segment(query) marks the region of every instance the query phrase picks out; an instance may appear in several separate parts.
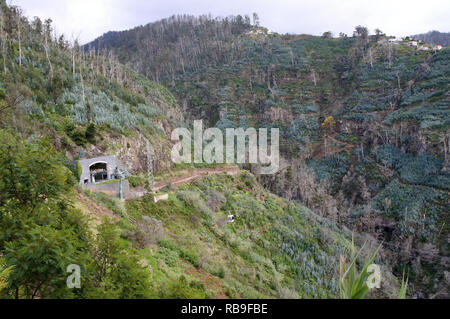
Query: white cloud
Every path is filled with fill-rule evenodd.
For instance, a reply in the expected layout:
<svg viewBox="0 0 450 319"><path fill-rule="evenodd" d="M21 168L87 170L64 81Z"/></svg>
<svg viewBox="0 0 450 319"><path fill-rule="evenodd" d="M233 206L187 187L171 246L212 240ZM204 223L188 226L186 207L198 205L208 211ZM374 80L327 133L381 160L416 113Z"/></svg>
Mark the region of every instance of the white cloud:
<svg viewBox="0 0 450 319"><path fill-rule="evenodd" d="M80 41L86 42L94 39L107 31L127 29L176 14L192 14L196 15L208 13L223 16L234 14L250 14L257 11L261 19L262 24L277 32L320 34L325 31L330 30L337 34L342 31L350 35L357 24L366 25L372 32L377 27L391 35L406 35L425 32L434 29L446 32L450 31L450 22L448 18L450 11L450 2L446 0L403 0L399 1L387 0L342 0L338 1L328 0L237 0L220 1L200 0L131 0L125 1L111 0L12 0L13 4L20 5L28 16L52 17L57 31L68 36L80 34Z"/></svg>

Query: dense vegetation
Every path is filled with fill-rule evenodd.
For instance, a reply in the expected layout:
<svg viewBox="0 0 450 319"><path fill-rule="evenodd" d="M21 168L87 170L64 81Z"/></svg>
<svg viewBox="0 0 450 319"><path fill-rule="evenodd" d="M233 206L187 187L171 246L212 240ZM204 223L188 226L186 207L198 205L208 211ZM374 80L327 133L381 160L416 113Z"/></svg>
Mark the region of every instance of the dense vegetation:
<svg viewBox="0 0 450 319"><path fill-rule="evenodd" d="M7 6L3 0L0 4L1 73L0 84L1 123L0 136L0 298L132 298L295 297L335 297L338 292L338 270L335 265L340 255L347 253L349 235L319 219L305 208L285 201L265 191L249 173L235 178L228 177L212 178L179 190L163 205L154 204L151 197L124 203L107 195L85 192L77 186L79 170L67 161L95 154L113 153L124 160L136 157L135 162L151 147L163 154L156 154L156 168L163 163L167 133L180 118L175 100L165 88L149 81L121 64L110 53L96 54L80 50L76 42L70 45L62 36L54 38L50 19L43 22L37 18L30 22L22 15L20 8ZM70 289L66 284L68 266L73 264L81 266L81 289ZM133 186L143 186L144 165L137 165L129 179ZM235 225L229 225L223 220L229 210L240 216ZM377 293L383 296L391 296L387 288ZM102 214L108 215L110 219L99 219ZM131 154L132 145L139 150ZM265 202L258 197L265 193ZM275 227L266 227L271 222Z"/></svg>
<svg viewBox="0 0 450 319"><path fill-rule="evenodd" d="M383 266L383 289L370 292L372 297L394 297L405 269L410 279L409 295L446 297L448 293L448 190L449 114L448 83L450 51L424 52L402 45L379 44L382 33L370 36L364 27L357 27L352 37L341 34L339 38L273 34L259 25L257 15L222 18L177 16L125 32L112 32L82 48L53 33L51 19L27 21L18 7L7 6L4 0L0 0L0 298L191 298L238 297L321 298L339 297L339 263L352 255L352 231L358 244L369 242L368 256L384 241L376 263ZM124 203L108 195L83 191L77 184L79 171L67 162L88 156L114 154L131 169L130 184L135 187L149 186L146 173L172 170L169 153L171 128L183 124L183 115L189 120L200 117L219 127L280 127L283 169L276 175L257 179L247 170L236 176L211 176L177 188L169 187L169 201L154 203L151 195ZM71 263L82 266L82 289L68 289L66 269ZM236 216L235 223L227 223L228 213ZM154 157L154 168L149 163L149 157Z"/></svg>
<svg viewBox="0 0 450 319"><path fill-rule="evenodd" d="M142 266L130 244L120 239L120 231L115 224L107 221L98 226L94 233L86 217L77 208L76 170L65 164L70 159L75 159L87 152L86 148L101 149L107 152L114 150L107 137L136 135L135 130L152 137L153 144L166 137L157 122L166 119L165 112L175 106L174 98L162 87L109 59L84 55L77 46L69 47L63 36L54 39L50 19L42 23L38 17L31 22L22 16L20 8L6 6L5 1L0 1L1 74L0 79L0 174L0 297L13 298L141 298L153 296L149 286L150 273ZM80 265L84 280L80 290L67 289L67 268L71 263Z"/></svg>
<svg viewBox="0 0 450 319"><path fill-rule="evenodd" d="M449 46L450 44L450 33L448 32L441 32L434 30L435 31L430 31L426 33L411 36L411 38L419 39L428 43L439 44L443 46Z"/></svg>
<svg viewBox="0 0 450 319"><path fill-rule="evenodd" d="M187 69L171 68L170 55L174 54L181 61L187 57L182 51L172 50L170 54L155 54L163 61L157 65L164 69L154 73L145 66L153 64L138 58L151 52L142 47L136 55L120 39L134 40L139 32L139 42L161 43L186 32L190 24L182 20L167 21L157 42L152 33L144 30L155 28L158 23L120 33L120 37L113 34L99 39L100 45L121 56L123 62L167 86L187 109L191 119L204 118L217 127L279 127L281 132L281 149L286 165L277 176L260 178L264 185L283 197L300 201L318 213L352 229L367 233L384 242L385 261L394 267L400 279L406 266L412 278L412 289L419 297L447 296L448 280L444 272L448 264L448 233L449 137L450 101L448 96L450 50L422 51L408 45L408 39L397 45L380 41L389 38L379 30L372 36L366 28L358 26L352 36L341 34L335 39L328 32L321 37L302 35L277 35L257 25L253 25L239 33L229 33L228 45L233 47L232 53ZM196 19L194 25L204 31L183 36L182 43L189 47L200 41L206 48L216 43L217 29L228 30L219 23Z"/></svg>
<svg viewBox="0 0 450 319"><path fill-rule="evenodd" d="M180 15L136 28L131 32L108 32L93 42L85 46L85 50L99 52L113 48L117 48L114 53L122 62L129 62L139 71L153 80L158 81L163 78L173 78L180 73L199 71L204 65L214 66L232 60L237 51L233 42L236 35L241 34L251 29L250 16L234 16L222 19L205 16L196 17L187 15ZM255 15L254 20L256 24L259 18Z"/></svg>
<svg viewBox="0 0 450 319"><path fill-rule="evenodd" d="M125 239L130 240L152 270L152 284L159 296L171 298L212 298L219 297L242 298L334 298L338 296L338 267L340 255L349 254L351 232L343 232L326 220L321 219L303 206L290 203L268 192L258 183L253 175L245 172L237 176L212 176L177 189L167 202L154 203L151 197L128 202L122 210L122 218L119 223ZM372 296L387 297L395 293L397 285L394 280L392 286L386 285L382 291L378 291ZM229 213L235 214L236 221L231 223L226 222Z"/></svg>
<svg viewBox="0 0 450 319"><path fill-rule="evenodd" d="M30 141L26 143L15 134L2 131L1 136L0 172L2 177L0 181L0 250L1 262L12 268L7 277L7 283L1 292L0 296L20 298L101 298L140 298L149 296L149 272L142 269L137 258L126 244L120 241L118 230L115 225L107 221L98 227L98 233L94 239L85 217L73 207L73 189L74 179L68 168L62 165L62 158L46 140ZM72 264L80 265L84 274L82 290L69 290L66 284L67 267Z"/></svg>

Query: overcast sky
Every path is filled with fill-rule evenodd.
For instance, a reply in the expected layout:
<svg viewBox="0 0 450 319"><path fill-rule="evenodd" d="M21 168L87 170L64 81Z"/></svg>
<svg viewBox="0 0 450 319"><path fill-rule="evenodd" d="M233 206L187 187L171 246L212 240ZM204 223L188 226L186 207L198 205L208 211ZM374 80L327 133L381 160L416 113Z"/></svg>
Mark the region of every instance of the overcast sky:
<svg viewBox="0 0 450 319"><path fill-rule="evenodd" d="M219 1L207 0L8 0L8 3L21 6L28 17L38 16L42 18L52 17L58 33L63 33L70 38L73 35L78 36L82 44L90 41L108 31L124 30L158 20L176 14L192 14L196 15L210 13L214 16L226 16L234 14L250 14L257 12L263 25L276 32L283 33L305 33L318 35L330 29L336 36L340 31L350 35L357 24L366 25L372 33L375 28L379 28L390 35L400 36L426 32L430 30L450 32L450 1L446 0L285 0L223 0Z"/></svg>

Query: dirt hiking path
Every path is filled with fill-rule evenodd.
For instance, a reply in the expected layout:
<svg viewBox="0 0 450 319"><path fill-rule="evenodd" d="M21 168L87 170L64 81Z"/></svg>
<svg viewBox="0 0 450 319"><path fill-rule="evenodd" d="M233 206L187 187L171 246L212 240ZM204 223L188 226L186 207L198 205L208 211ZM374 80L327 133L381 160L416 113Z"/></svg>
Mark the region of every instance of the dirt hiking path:
<svg viewBox="0 0 450 319"><path fill-rule="evenodd" d="M153 191L158 191L166 187L170 184L176 186L182 185L188 183L190 183L196 180L205 176L212 175L224 174L235 175L239 173L240 169L237 167L226 167L224 168L208 168L196 169L188 174L176 177L170 178L166 181L156 183L153 188Z"/></svg>

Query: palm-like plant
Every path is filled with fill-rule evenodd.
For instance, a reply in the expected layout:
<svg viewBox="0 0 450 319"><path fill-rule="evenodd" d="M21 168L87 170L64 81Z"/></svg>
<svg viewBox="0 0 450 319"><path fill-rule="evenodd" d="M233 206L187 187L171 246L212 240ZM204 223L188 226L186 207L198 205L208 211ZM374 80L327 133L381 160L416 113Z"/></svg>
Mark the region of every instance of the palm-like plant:
<svg viewBox="0 0 450 319"><path fill-rule="evenodd" d="M405 279L405 273L403 273L402 283L401 286L400 291L397 298L400 299L406 299L406 295L408 283L408 278Z"/></svg>
<svg viewBox="0 0 450 319"><path fill-rule="evenodd" d="M380 249L382 245L380 245L371 257L369 254L360 273L358 272L357 265L357 260L363 250L365 245L357 252L355 247L353 238L352 237L351 256L351 262L347 268L347 264L345 256L341 256L340 265L340 278L339 282L340 296L343 299L362 299L366 296L370 289L367 284L367 281L369 277L368 268L372 264Z"/></svg>

